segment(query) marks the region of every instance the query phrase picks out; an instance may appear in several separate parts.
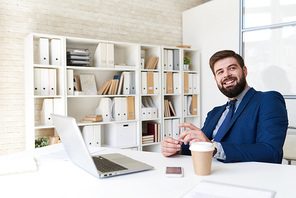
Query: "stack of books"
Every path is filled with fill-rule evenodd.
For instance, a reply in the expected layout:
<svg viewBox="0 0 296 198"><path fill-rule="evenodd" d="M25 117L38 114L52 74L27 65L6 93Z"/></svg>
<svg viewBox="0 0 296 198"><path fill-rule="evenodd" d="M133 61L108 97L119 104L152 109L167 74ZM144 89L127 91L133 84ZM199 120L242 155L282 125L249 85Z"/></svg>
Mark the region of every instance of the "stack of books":
<svg viewBox="0 0 296 198"><path fill-rule="evenodd" d="M81 120L78 122L85 123L93 123L102 121L102 115L98 115L92 114L91 115L87 115Z"/></svg>
<svg viewBox="0 0 296 198"><path fill-rule="evenodd" d="M173 106L171 101L170 101L166 99L164 101L164 116L167 117L176 116L176 114Z"/></svg>
<svg viewBox="0 0 296 198"><path fill-rule="evenodd" d="M71 50L67 51L67 65L72 66L90 66L90 54L91 54L89 50L87 49L83 50L73 49L75 50Z"/></svg>
<svg viewBox="0 0 296 198"><path fill-rule="evenodd" d="M157 64L159 59L159 57L150 57L145 65L144 69L156 69Z"/></svg>
<svg viewBox="0 0 296 198"><path fill-rule="evenodd" d="M155 142L154 141L154 135L143 135L142 138L142 144L147 144Z"/></svg>

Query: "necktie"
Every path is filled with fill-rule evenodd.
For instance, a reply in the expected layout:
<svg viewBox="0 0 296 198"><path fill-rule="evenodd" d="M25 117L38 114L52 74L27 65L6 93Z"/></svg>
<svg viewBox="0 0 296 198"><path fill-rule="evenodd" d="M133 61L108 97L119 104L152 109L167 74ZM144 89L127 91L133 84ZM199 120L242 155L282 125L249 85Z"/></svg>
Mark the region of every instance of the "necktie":
<svg viewBox="0 0 296 198"><path fill-rule="evenodd" d="M226 131L233 115L235 110L235 104L237 100L236 98L235 100L231 100L229 106L229 110L225 118L216 135L214 139L214 141L220 142L222 138L225 134L228 131Z"/></svg>

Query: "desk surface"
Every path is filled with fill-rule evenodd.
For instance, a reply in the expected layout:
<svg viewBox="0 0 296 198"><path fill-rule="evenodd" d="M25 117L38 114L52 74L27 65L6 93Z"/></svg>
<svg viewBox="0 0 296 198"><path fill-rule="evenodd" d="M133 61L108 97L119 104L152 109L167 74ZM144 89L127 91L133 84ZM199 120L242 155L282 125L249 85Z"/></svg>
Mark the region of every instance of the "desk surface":
<svg viewBox="0 0 296 198"><path fill-rule="evenodd" d="M0 176L1 194L7 197L93 197L176 197L180 197L204 180L213 181L258 188L276 191L276 197L296 197L295 185L294 178L296 174L296 166L295 166L250 162L246 163L230 163L226 164L213 160L212 169L212 174L208 176L196 176L194 172L191 157L187 156L176 156L168 158L159 153L142 152L126 150L106 149L99 151L98 153L106 153L119 152L133 158L154 166L153 170L108 178L104 179L98 179L87 173L75 165L67 158L64 150L62 143L56 146L45 147L35 151L35 158L37 162L38 170L37 172ZM184 168L184 177L180 178L166 178L164 174L166 166L180 166Z"/></svg>

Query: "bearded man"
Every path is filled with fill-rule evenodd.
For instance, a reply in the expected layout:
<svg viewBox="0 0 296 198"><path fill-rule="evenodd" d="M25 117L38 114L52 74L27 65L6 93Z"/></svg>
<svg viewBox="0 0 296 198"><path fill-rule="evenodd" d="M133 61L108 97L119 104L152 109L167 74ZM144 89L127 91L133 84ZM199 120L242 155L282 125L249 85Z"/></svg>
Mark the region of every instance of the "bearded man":
<svg viewBox="0 0 296 198"><path fill-rule="evenodd" d="M283 145L285 140L288 123L287 113L284 99L282 95L275 91L262 92L248 86L246 81L247 69L241 56L230 50L223 50L215 53L210 59L209 63L219 90L228 98L227 104L213 108L208 114L202 130L190 123L183 123L178 125L178 127L184 127L187 129L181 133L177 140L166 136L161 143L161 150L164 156L168 157L178 153L191 155L189 147L191 142L213 142L215 149L213 157L224 162L244 162L251 161L275 163L281 163L283 155Z"/></svg>

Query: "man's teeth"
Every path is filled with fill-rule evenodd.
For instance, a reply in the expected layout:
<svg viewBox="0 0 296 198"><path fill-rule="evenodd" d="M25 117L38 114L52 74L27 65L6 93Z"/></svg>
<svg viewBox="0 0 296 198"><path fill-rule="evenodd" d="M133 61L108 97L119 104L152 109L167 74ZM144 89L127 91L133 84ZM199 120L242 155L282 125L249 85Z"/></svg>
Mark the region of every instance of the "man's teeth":
<svg viewBox="0 0 296 198"><path fill-rule="evenodd" d="M231 81L229 81L225 83L227 85L232 83L233 82L235 81L233 80Z"/></svg>

